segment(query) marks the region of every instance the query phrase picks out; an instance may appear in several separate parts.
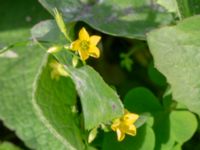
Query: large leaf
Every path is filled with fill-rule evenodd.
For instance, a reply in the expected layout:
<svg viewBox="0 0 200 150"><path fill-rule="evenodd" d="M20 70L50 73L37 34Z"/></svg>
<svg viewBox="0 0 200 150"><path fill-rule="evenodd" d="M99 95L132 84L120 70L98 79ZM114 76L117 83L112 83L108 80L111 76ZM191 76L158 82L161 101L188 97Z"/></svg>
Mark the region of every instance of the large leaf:
<svg viewBox="0 0 200 150"><path fill-rule="evenodd" d="M158 70L166 76L167 80L171 86L173 97L175 100L185 105L192 111L200 115L200 79L199 81L200 75L200 68L199 70L200 62L200 32L199 28L200 24L200 16L194 16L183 21L179 23L175 26L162 28L154 31L148 34L148 41L151 52L154 58L155 64Z"/></svg>
<svg viewBox="0 0 200 150"><path fill-rule="evenodd" d="M57 26L57 25L54 20L47 20L43 21L35 25L31 30L32 38L35 39L39 40L40 41L51 42L53 44L65 44L66 40L65 41L64 35L62 35Z"/></svg>
<svg viewBox="0 0 200 150"><path fill-rule="evenodd" d="M59 45L63 45L67 43L68 42L64 36L60 31L58 27L58 26L54 20L45 20L35 25L31 30L32 38L45 43L42 44L47 45L51 45L51 44L55 45L55 44ZM70 23L66 25L68 33L71 38L74 36L74 23Z"/></svg>
<svg viewBox="0 0 200 150"><path fill-rule="evenodd" d="M107 123L115 118L116 118L122 115L123 111L123 106L118 96L113 89L106 84L101 77L95 70L90 67L86 65L78 69L70 67L67 68L68 72L70 73L80 97L83 109L84 118L85 124L85 128L87 129L91 129L97 126L101 123Z"/></svg>
<svg viewBox="0 0 200 150"><path fill-rule="evenodd" d="M15 48L11 49L15 54L16 57L12 58L1 57L0 60L0 105L0 117L3 121L6 126L15 131L19 138L21 138L30 148L35 149L45 150L47 149L51 150L60 149L58 150L66 149L64 145L60 142L55 134L50 132L41 122L35 114L31 101L32 97L32 85L34 81L39 68L42 63L43 59L47 59L46 58L43 51L37 46L32 45L28 45L24 47ZM1 46L10 41L20 40L21 39L28 36L28 30L15 30L13 31L3 32L0 34Z"/></svg>
<svg viewBox="0 0 200 150"><path fill-rule="evenodd" d="M164 12L160 12L156 10L152 1L148 0L143 0L139 2L135 1L126 0L120 1L122 0L115 0L97 1L92 4L84 3L78 0L40 0L43 6L52 13L53 8L57 8L63 15L66 22L83 21L89 24L96 29L102 32L116 36L121 36L131 38L145 39L145 33L151 30L160 26L168 24L171 22L172 18L171 14L168 14Z"/></svg>
<svg viewBox="0 0 200 150"><path fill-rule="evenodd" d="M117 150L133 150L131 149L138 150L154 150L155 142L155 138L154 133L152 129L152 128L147 125L145 125L138 129L137 134L135 137L128 136L121 142L117 141L117 138L116 133L112 132L105 134L105 137L103 143L103 150L112 150L110 149Z"/></svg>
<svg viewBox="0 0 200 150"><path fill-rule="evenodd" d="M63 144L65 144L67 149L70 150L83 150L84 146L82 142L80 131L76 123L77 118L74 116L76 116L73 112L73 108L75 107L76 101L76 93L74 85L70 78L64 78L62 77L58 80L53 80L50 75L51 73L51 69L49 65L53 60L56 61L51 57L50 56L49 61L45 62L40 74L39 75L36 83L35 84L36 87L35 92L34 101L34 105L39 117L42 119L44 124L48 126L52 131L56 133L59 138L62 139Z"/></svg>

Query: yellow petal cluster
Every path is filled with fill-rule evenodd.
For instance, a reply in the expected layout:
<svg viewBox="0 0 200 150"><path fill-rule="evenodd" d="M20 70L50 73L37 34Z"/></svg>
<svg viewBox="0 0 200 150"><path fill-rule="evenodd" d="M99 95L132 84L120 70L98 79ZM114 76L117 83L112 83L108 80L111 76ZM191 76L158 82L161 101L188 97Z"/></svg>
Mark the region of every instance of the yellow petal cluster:
<svg viewBox="0 0 200 150"><path fill-rule="evenodd" d="M100 51L96 46L100 40L101 38L101 37L96 35L90 36L89 35L85 28L84 27L80 30L79 34L78 39L73 42L72 41L71 48L74 51L78 51L79 54L82 60L85 60L89 58L89 56L96 58L99 58L100 56Z"/></svg>
<svg viewBox="0 0 200 150"><path fill-rule="evenodd" d="M64 76L67 77L69 75L65 70L63 65L54 60L54 62L53 60L50 64L51 69L52 68L51 74L51 78L54 79L59 80L60 76Z"/></svg>
<svg viewBox="0 0 200 150"><path fill-rule="evenodd" d="M139 115L132 113L131 113L128 111L126 109L124 115L120 118L114 120L112 126L111 124L111 129L117 133L117 137L118 141L122 141L125 137L125 134L132 135L130 136L134 136L136 135L136 131L137 131L135 124L134 126L135 121L139 118Z"/></svg>

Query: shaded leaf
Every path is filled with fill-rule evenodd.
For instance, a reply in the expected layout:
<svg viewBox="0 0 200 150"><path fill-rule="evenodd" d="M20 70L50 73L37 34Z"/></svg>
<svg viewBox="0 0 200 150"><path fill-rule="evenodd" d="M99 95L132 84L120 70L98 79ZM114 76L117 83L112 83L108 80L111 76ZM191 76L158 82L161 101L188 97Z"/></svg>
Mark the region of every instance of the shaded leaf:
<svg viewBox="0 0 200 150"><path fill-rule="evenodd" d="M135 88L129 91L125 97L124 104L127 109L133 112L140 113L149 112L153 112L151 113L162 110L162 108L160 104L158 99L154 96L152 92L147 89L142 87L137 87L139 88Z"/></svg>
<svg viewBox="0 0 200 150"><path fill-rule="evenodd" d="M97 1L92 4L84 3L80 1L76 0L64 0L66 1L58 0L40 0L41 4L49 11L53 14L53 8L57 8L63 15L66 22L83 21L87 23L96 29L104 33L110 34L116 36L121 36L131 38L145 39L145 33L153 29L163 25L169 24L172 20L172 15L164 12L159 12L159 8L158 11L151 2L150 0L144 0L140 2L127 0L123 1L119 0L115 0Z"/></svg>

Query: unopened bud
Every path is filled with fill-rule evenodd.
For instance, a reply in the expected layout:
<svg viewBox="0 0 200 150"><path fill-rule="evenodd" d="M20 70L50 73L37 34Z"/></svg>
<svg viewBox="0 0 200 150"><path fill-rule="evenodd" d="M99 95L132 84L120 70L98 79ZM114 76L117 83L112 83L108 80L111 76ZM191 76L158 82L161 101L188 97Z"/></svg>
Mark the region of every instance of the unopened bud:
<svg viewBox="0 0 200 150"><path fill-rule="evenodd" d="M50 47L47 51L49 53L55 53L61 50L62 48L62 46L54 46Z"/></svg>
<svg viewBox="0 0 200 150"><path fill-rule="evenodd" d="M79 59L75 54L72 59L72 63L73 67L76 67L78 63Z"/></svg>

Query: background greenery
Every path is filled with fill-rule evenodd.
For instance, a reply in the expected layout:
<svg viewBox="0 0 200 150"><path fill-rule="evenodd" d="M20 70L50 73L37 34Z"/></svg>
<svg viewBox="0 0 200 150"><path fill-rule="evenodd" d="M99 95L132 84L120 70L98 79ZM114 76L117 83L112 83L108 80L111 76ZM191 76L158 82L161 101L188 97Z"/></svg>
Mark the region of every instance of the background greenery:
<svg viewBox="0 0 200 150"><path fill-rule="evenodd" d="M81 26L87 27L91 34L98 34L102 36L102 42L100 46L103 51L100 59L96 60L91 59L87 62L96 69L106 82L114 88L120 96L126 108L134 112L141 114L148 112L155 119L150 118L145 125L138 129L138 137L133 139L129 137L122 143L118 143L113 133L103 133L101 130L96 140L92 144L92 145L105 150L114 148L124 150L124 146L129 150L134 145L136 149L170 149L176 150L181 149L181 146L184 142L183 149L187 150L192 149L200 150L199 140L200 134L197 128L197 117L192 113L188 111L182 103L186 105L195 113L199 114L199 106L190 106L190 98L187 93L191 89L186 85L198 86L198 71L194 73L192 77L188 74L196 69L199 63L198 59L194 63L193 58L197 53L188 52L187 49L195 51L198 45L199 38L197 30L199 17L189 19L181 23L175 27L165 27L148 35L149 48L145 40L146 38L145 33L161 25L174 24L178 17L175 17L169 14L158 14L158 19L156 23L154 13L145 8L141 9L126 17L127 9L125 12L119 11L115 12L115 7L111 8L109 4L116 4L116 7L125 8L128 1L122 2L109 0L97 8L87 9L86 5L81 5L77 1L70 0L64 5L58 0L53 4L62 10L62 6L70 7L74 6L75 11L67 8L71 12L63 13L66 21L79 20L75 27L76 33ZM47 77L48 67L43 70L37 82L35 101L44 113L44 117L52 127L53 136L45 127L36 116L32 107L32 103L27 101L32 95L32 83L41 64L46 65L41 60L47 57L39 46L26 45L25 47L17 47L12 49L20 56L21 62L13 60L8 62L6 58L1 58L0 71L1 75L0 84L1 102L4 107L0 107L0 117L4 121L0 123L0 141L4 142L0 144L0 150L11 150L18 149L13 145L5 142L4 141L8 141L24 149L30 149L27 147L42 149L62 149L69 144L64 139L69 139L73 136L78 137L80 133L76 132L76 121L72 121L70 126L74 127L75 135L71 134L67 126L60 127L60 124L66 124L66 120L76 120L76 117L62 118L62 113L69 114L67 108L73 106L75 101L74 89L68 93L73 101L68 103L57 95L52 94L47 106L54 107L54 109L44 106L48 103L39 100L46 98L49 89L45 89L41 86L47 85L62 90L62 84L47 82L48 76ZM53 18L36 0L20 0L16 1L8 0L1 2L0 11L1 16L0 23L0 47L19 41L23 41L30 38L30 28L40 21ZM199 13L199 9L196 8L190 11L191 7L198 2L194 1L189 8L187 2L182 2L180 14L181 18L188 17ZM166 76L176 96L172 98L170 90L166 93L166 89L170 89L166 79L154 66L153 58L154 58L156 67ZM81 149L83 142L78 138L75 145L74 140L70 141L74 145ZM79 77L79 71L92 71L86 67L85 70L75 70L71 69L70 71ZM165 4L160 0L160 4L164 5L169 11L176 12L177 10ZM48 1L41 0L44 6L51 12L51 5L45 5ZM61 83L65 83L73 87L72 82L62 79ZM79 93L81 100L87 96L87 91L84 93ZM144 0L139 3L135 2L134 6L142 6L146 1ZM198 94L194 93L192 99L194 101L198 101ZM171 37L175 37L179 33L181 38L170 41ZM89 119L87 127L92 128L96 124L92 124ZM110 25L104 22L104 18L109 18L111 22ZM141 21L137 19L146 17L149 19ZM54 137L55 133L59 133L58 140ZM120 19L112 16L114 11ZM171 69L173 64L177 65L177 68ZM97 78L97 83L102 83L101 79ZM186 66L185 72L179 71ZM63 58L58 55L57 58L62 61ZM163 54L162 48L168 50ZM59 99L55 105L54 98ZM35 127L33 131L29 129L34 125ZM184 43L183 47L178 46L180 43ZM89 83L93 82L97 74L93 78ZM174 98L182 104L174 102ZM182 67L182 61L187 63ZM109 97L111 92L103 98ZM173 52L175 46L176 48L176 53ZM187 83L181 83L184 79ZM98 17L99 22L94 19ZM87 76L83 77L88 81ZM80 18L76 18L79 13ZM134 23L129 21L134 19ZM181 59L181 63L176 61ZM149 47L152 49L150 54ZM13 92L7 92L8 89ZM89 14L93 14L92 18Z"/></svg>

